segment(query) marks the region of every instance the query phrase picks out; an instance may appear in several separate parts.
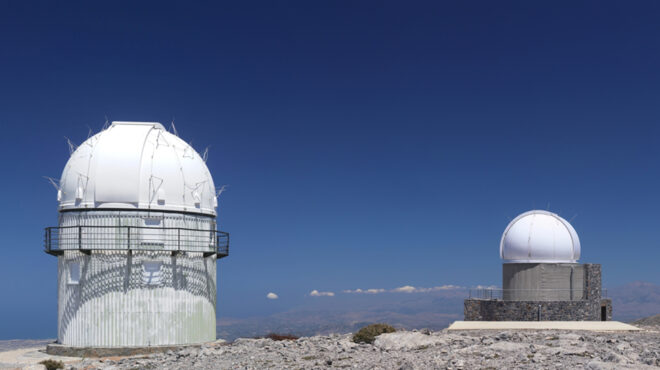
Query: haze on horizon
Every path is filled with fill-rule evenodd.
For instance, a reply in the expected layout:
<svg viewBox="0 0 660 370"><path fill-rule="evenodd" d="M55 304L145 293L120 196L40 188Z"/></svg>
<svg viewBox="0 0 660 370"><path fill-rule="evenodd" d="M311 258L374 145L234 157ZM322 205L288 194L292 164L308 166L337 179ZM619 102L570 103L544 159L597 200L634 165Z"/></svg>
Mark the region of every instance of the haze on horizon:
<svg viewBox="0 0 660 370"><path fill-rule="evenodd" d="M605 288L641 281L659 286L658 212L660 181L660 112L657 108L660 82L660 5L654 2L567 2L551 4L477 1L454 3L425 2L247 2L206 5L159 2L55 3L40 1L17 1L0 4L0 118L4 176L0 185L5 198L2 220L3 257L0 261L1 303L0 339L55 337L57 261L43 252L43 228L57 224L56 193L43 176L59 177L69 155L65 136L78 145L108 120L159 121L168 127L174 118L179 135L201 152L209 146L208 166L217 185L229 185L219 200L219 226L233 237L230 256L218 263L218 318L261 317L324 304L309 300L341 300L346 306L378 303L378 290L391 291L456 286L499 285L501 277L498 244L503 230L514 216L531 209L549 209L570 221L582 239L582 262L602 263Z"/></svg>

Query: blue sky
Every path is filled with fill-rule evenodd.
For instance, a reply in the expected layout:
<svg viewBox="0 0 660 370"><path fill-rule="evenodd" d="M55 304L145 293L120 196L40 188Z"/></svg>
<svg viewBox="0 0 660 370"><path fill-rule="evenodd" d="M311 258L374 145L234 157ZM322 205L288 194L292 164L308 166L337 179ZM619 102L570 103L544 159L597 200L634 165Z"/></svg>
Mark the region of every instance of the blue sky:
<svg viewBox="0 0 660 370"><path fill-rule="evenodd" d="M69 156L64 136L79 144L108 119L170 122L174 117L179 134L201 151L210 145L209 166L217 185L230 185L220 200L220 226L232 235L231 256L220 261L218 315L230 317L261 315L294 307L312 290L339 292L344 289L416 286L500 284L499 238L507 223L519 213L534 208L549 209L571 220L582 240L582 262L602 263L605 287L641 280L660 284L658 239L660 100L660 4L653 2L406 2L235 2L214 4L106 2L67 3L12 1L0 4L0 113L4 208L1 218L3 257L0 261L0 339L56 336L56 259L42 252L43 228L57 224L56 192L41 176L58 177ZM281 297L275 301L264 298L271 290Z"/></svg>

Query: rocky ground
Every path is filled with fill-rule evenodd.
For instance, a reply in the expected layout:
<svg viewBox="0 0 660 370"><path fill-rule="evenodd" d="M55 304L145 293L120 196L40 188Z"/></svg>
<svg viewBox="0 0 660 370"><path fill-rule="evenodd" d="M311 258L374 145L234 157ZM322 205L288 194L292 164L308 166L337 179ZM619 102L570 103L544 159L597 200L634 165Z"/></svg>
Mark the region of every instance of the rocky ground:
<svg viewBox="0 0 660 370"><path fill-rule="evenodd" d="M256 369L275 368L310 369L333 368L382 369L421 369L532 368L565 369L582 368L593 369L660 368L660 330L656 327L648 327L642 332L618 332L606 333L555 331L475 331L453 332L445 330L436 332L422 331L407 331L380 335L373 344L354 344L349 335L339 335L306 337L293 341L274 341L270 339L239 339L230 344L217 343L205 346L201 349L186 349L139 358L94 360L90 358L66 367L76 369L175 369L188 368L211 369Z"/></svg>

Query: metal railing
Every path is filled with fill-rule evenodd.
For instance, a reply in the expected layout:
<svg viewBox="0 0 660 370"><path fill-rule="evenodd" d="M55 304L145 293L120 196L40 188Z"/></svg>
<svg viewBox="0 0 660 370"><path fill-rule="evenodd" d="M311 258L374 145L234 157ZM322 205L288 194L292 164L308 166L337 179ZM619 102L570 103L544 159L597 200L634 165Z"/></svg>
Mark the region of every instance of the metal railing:
<svg viewBox="0 0 660 370"><path fill-rule="evenodd" d="M88 254L92 251L118 251L123 250L134 251L162 251L175 253L182 252L200 252L207 256L216 254L218 259L228 256L229 250L229 233L221 231L183 228L130 226L65 226L61 227L46 227L45 232L45 252L52 255L60 255L67 250L77 250Z"/></svg>
<svg viewBox="0 0 660 370"><path fill-rule="evenodd" d="M516 301L552 301L556 300L561 301L574 301L587 299L587 293L585 289L582 288L578 289L469 289L469 299L495 300ZM602 289L601 296L607 297L607 291Z"/></svg>

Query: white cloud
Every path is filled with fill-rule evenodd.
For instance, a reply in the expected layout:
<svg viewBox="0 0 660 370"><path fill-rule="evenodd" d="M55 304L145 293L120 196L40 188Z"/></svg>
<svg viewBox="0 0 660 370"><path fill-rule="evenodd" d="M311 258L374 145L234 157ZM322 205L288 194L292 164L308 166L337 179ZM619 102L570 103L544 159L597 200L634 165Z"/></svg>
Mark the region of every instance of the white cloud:
<svg viewBox="0 0 660 370"><path fill-rule="evenodd" d="M361 294L375 294L387 292L386 291L385 289L368 289L364 290L357 288L359 289L351 290L345 290L341 291L344 293Z"/></svg>
<svg viewBox="0 0 660 370"><path fill-rule="evenodd" d="M447 290L460 289L464 289L465 287L453 285L445 285L432 287L428 288L422 287L416 287L409 285L403 286L388 290L384 289L368 289L364 290L359 288L354 290L343 290L342 293L361 294L376 294L389 292L390 293L426 293L430 292Z"/></svg>
<svg viewBox="0 0 660 370"><path fill-rule="evenodd" d="M442 291L460 289L464 289L465 287L453 285L441 285L443 286L438 286L427 288L418 288L413 292L420 293L425 293L429 292Z"/></svg>
<svg viewBox="0 0 660 370"><path fill-rule="evenodd" d="M415 287L408 285L400 287L399 287L392 290L392 292L399 292L408 293L412 293L417 291L417 287L416 289Z"/></svg>
<svg viewBox="0 0 660 370"><path fill-rule="evenodd" d="M482 285L478 285L472 289L497 289L500 288L494 285L490 285L486 286Z"/></svg>
<svg viewBox="0 0 660 370"><path fill-rule="evenodd" d="M354 290L343 290L342 293L347 293L351 294L356 293L361 293L363 292L362 289L356 289Z"/></svg>
<svg viewBox="0 0 660 370"><path fill-rule="evenodd" d="M272 292L270 292L265 296L269 299L274 300L279 298L280 297L276 294Z"/></svg>
<svg viewBox="0 0 660 370"><path fill-rule="evenodd" d="M460 289L465 289L465 287L453 285L444 285L442 286L436 287L438 291L439 290L443 290Z"/></svg>
<svg viewBox="0 0 660 370"><path fill-rule="evenodd" d="M333 292L320 292L317 290L313 290L310 292L310 296L327 296L332 297L336 294Z"/></svg>

